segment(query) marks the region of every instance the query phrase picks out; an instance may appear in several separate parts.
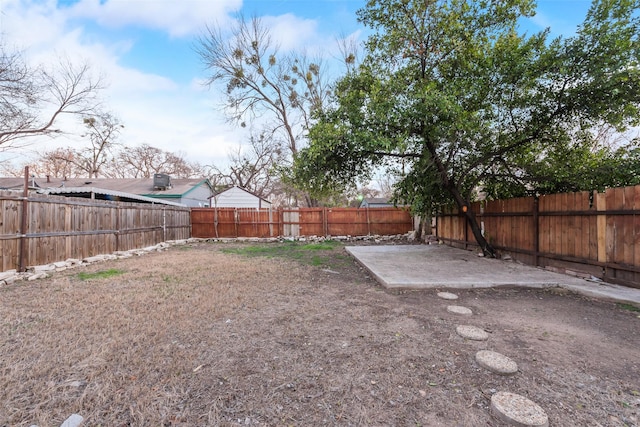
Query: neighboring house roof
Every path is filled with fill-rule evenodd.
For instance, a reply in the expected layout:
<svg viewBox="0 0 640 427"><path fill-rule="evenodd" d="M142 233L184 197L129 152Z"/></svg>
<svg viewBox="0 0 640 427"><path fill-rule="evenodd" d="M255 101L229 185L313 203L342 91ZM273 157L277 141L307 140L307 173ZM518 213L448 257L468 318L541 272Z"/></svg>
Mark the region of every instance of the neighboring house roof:
<svg viewBox="0 0 640 427"><path fill-rule="evenodd" d="M187 195L202 185L206 185L213 193L213 189L208 179L171 179L171 186L165 190L154 189L154 178L148 178L139 179L133 178L124 179L84 178L62 179L58 178L29 178L29 188L45 190L50 194L68 194L97 193L122 197L127 194L140 196L150 199L179 199ZM24 178L0 178L0 188L13 189L22 189L24 182Z"/></svg>
<svg viewBox="0 0 640 427"><path fill-rule="evenodd" d="M111 200L136 203L143 202L157 204L163 204L182 207L187 205L157 198L153 198L135 194L92 187L60 187L56 188L49 188L38 190L44 194L58 195L70 197L80 197L97 199L102 200Z"/></svg>
<svg viewBox="0 0 640 427"><path fill-rule="evenodd" d="M388 198L364 198L361 203L359 207L370 206L393 206L393 203L390 202Z"/></svg>

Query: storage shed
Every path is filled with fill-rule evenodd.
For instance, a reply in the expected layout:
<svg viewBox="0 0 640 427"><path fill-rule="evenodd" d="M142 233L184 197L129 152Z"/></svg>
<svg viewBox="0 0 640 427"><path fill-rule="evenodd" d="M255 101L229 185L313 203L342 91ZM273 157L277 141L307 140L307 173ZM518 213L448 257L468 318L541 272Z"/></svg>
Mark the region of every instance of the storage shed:
<svg viewBox="0 0 640 427"><path fill-rule="evenodd" d="M253 208L257 209L266 208L271 208L272 206L271 202L248 191L238 186L233 186L212 196L210 199L210 207L225 208Z"/></svg>

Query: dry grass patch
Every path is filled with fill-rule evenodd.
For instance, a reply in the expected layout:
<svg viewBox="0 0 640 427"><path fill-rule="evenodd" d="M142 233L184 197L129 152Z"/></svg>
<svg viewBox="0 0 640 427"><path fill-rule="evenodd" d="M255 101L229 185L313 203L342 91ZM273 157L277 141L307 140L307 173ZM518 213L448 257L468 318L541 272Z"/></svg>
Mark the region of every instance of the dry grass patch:
<svg viewBox="0 0 640 427"><path fill-rule="evenodd" d="M525 394L548 412L552 425L634 426L640 416L638 353L640 346L637 313L612 304L544 291L509 290L459 291L460 303L473 309L472 323L490 331L488 342L467 342L454 332L461 318L446 311L446 302L436 297L436 291L392 292L381 289L353 262L348 262L341 246L305 250L300 247L273 246L255 250L253 245L199 244L64 272L38 282L21 282L0 288L0 426L59 426L72 412L83 415L86 426L324 425L501 426L488 412L490 395L498 390ZM473 356L480 349L496 350L516 360L521 371L512 377L494 376L475 365ZM313 267L315 256L322 256L320 267Z"/></svg>
<svg viewBox="0 0 640 427"><path fill-rule="evenodd" d="M210 340L212 331L225 325L224 317L240 308L259 309L265 301L260 294L276 291L281 286L261 279L265 276L281 275L289 285L295 285L295 271L264 260L249 261L208 251L190 251L187 257L173 256L167 253L116 262L118 274L107 274L103 264L95 265L79 273L75 271L35 283L20 283L0 289L2 304L0 319L1 330L0 425L38 424L42 426L58 425L73 412L108 425L157 425L158 420L189 419L189 406L185 400L189 381L199 375L196 368L216 362L206 357L211 345L224 345L216 339Z"/></svg>

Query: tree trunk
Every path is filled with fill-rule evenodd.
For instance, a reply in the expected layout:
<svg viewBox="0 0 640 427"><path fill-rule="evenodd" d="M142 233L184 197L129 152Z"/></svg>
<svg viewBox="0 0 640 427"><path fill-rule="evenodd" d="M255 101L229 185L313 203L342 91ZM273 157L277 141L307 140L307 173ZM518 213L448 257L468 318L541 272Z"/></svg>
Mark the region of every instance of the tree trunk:
<svg viewBox="0 0 640 427"><path fill-rule="evenodd" d="M496 256L495 248L489 243L483 235L480 227L478 223L477 218L474 212L473 213L470 209L464 212L476 241L482 250L484 255L493 258L497 257Z"/></svg>
<svg viewBox="0 0 640 427"><path fill-rule="evenodd" d="M447 169L438 154L434 144L427 142L427 148L431 155L431 159L434 163L439 173L442 185L451 195L455 201L459 211L464 212L476 241L482 250L484 255L494 258L496 257L495 249L488 242L482 234L482 231L478 223L475 213L470 210L468 201L463 196L453 180L450 179Z"/></svg>
<svg viewBox="0 0 640 427"><path fill-rule="evenodd" d="M423 229L423 225L424 221L422 217L423 216L419 216L417 221L417 225L415 231L415 237L417 241L422 241ZM416 222L416 218L414 216L414 223Z"/></svg>

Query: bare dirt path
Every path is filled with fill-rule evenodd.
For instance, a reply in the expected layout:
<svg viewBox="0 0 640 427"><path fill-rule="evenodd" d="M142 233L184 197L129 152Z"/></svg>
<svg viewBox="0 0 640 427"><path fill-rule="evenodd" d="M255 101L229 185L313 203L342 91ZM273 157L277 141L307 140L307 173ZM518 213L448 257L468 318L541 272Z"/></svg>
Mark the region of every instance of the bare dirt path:
<svg viewBox="0 0 640 427"><path fill-rule="evenodd" d="M82 414L86 426L326 425L501 426L488 409L492 393L506 390L526 396L544 408L552 426L638 426L640 421L640 317L628 307L593 300L558 290L499 290L454 291L461 297L456 303L473 309L473 317L462 317L446 311L447 302L436 297L436 290L391 292L380 287L336 245L301 258L252 256L246 245L200 243L130 259L112 261L54 274L51 278L34 282L20 282L0 288L0 426L58 426L72 413ZM496 350L518 362L519 373L505 377L490 373L474 363L474 354L481 349ZM463 340L454 330L459 323L480 326L489 332L489 340L481 342ZM109 272L101 278L87 273ZM235 248L244 254L223 253Z"/></svg>

